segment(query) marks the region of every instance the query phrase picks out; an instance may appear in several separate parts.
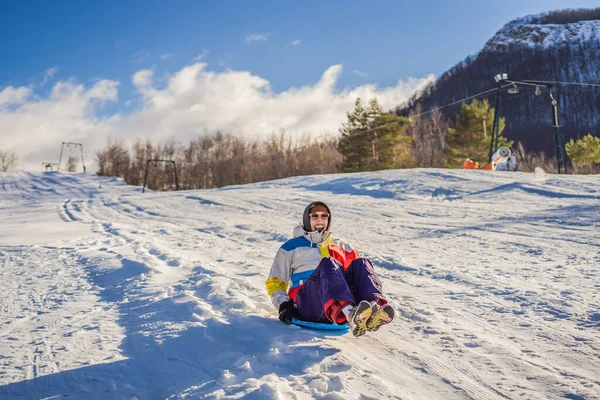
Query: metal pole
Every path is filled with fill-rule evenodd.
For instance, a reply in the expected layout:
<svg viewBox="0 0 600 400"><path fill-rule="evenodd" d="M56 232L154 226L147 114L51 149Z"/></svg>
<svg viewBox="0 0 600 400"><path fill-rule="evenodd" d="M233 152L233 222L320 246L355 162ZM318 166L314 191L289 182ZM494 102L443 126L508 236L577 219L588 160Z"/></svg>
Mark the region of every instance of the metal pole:
<svg viewBox="0 0 600 400"><path fill-rule="evenodd" d="M499 130L500 130L499 126L500 122L499 121L499 116L498 118L496 130L494 141L494 150L493 148L494 154L497 150L498 152L499 144ZM498 110L498 109L499 108L495 109Z"/></svg>
<svg viewBox="0 0 600 400"><path fill-rule="evenodd" d="M143 188L142 193L145 193L145 188L147 180L148 167L151 160L147 160L145 171L144 177Z"/></svg>
<svg viewBox="0 0 600 400"><path fill-rule="evenodd" d="M79 144L81 151L82 157L82 161L83 171L85 174L86 170L86 169L84 161L84 157L83 148L82 144Z"/></svg>
<svg viewBox="0 0 600 400"><path fill-rule="evenodd" d="M561 169L564 169L564 173L567 174L567 169L566 164L564 158L564 154L561 137L560 138L558 119L557 102L553 95L551 85L547 85L549 92L551 100L553 111L553 120L554 134L555 148L557 160L557 166L558 174L561 174Z"/></svg>
<svg viewBox="0 0 600 400"><path fill-rule="evenodd" d="M176 164L173 160L172 164L173 162L174 171L175 175L176 191L178 191L179 190L178 177L176 165Z"/></svg>
<svg viewBox="0 0 600 400"><path fill-rule="evenodd" d="M58 171L60 171L60 167L63 151L64 146L65 142L62 142L60 154L59 159L57 170Z"/></svg>
<svg viewBox="0 0 600 400"><path fill-rule="evenodd" d="M489 154L488 163L492 163L492 156L497 149L497 139L499 127L499 114L500 98L502 81L501 79L498 83L496 102L492 132L490 143L490 147ZM496 145L496 149L494 149L494 144Z"/></svg>
<svg viewBox="0 0 600 400"><path fill-rule="evenodd" d="M320 173L323 174L323 143L321 143L319 144L320 150L319 148L320 156Z"/></svg>
<svg viewBox="0 0 600 400"><path fill-rule="evenodd" d="M496 151L498 147L498 134L499 128L498 124L500 93L500 88L502 83L510 82L514 84L520 84L534 86L538 87L543 86L549 89L549 93L552 105L554 137L555 145L555 150L557 162L557 171L560 175L562 170L566 174L568 173L565 158L564 148L562 143L562 139L559 130L557 105L557 101L552 92L552 85L543 82L528 80L521 80L503 79L498 81L498 89L495 114L494 119L494 124L490 146L490 161L494 151Z"/></svg>

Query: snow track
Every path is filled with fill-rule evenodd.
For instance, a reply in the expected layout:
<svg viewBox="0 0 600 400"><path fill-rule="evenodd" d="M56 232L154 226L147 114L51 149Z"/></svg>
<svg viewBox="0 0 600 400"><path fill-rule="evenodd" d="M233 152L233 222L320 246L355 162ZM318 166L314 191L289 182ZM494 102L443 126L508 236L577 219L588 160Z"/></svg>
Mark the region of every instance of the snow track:
<svg viewBox="0 0 600 400"><path fill-rule="evenodd" d="M236 398L249 395L257 398L444 399L495 399L600 398L600 380L597 375L600 344L600 255L600 182L594 177L546 177L542 175L435 170L411 170L360 174L305 177L204 191L140 194L140 190L118 181L81 174L25 173L0 174L0 222L11 231L0 234L0 399L53 397L133 399ZM280 324L265 292L264 282L276 250L288 237L306 203L321 198L332 206L334 232L352 242L363 255L372 259L398 316L394 323L361 338L331 336Z"/></svg>

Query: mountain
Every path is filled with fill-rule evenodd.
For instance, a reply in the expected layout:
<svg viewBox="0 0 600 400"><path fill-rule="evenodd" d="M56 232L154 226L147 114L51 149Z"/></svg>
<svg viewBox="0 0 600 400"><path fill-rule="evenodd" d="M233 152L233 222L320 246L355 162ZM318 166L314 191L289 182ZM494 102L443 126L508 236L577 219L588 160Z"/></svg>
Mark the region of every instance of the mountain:
<svg viewBox="0 0 600 400"><path fill-rule="evenodd" d="M556 11L538 15L531 15L511 21L502 28L488 41L480 52L465 59L440 76L436 81L396 110L398 115L408 115L420 102L423 110L445 105L496 87L493 77L499 73L507 73L509 79L563 82L582 84L600 84L600 8ZM542 151L552 155L554 142L552 123L552 105L547 91L544 87L540 96L535 95L535 87L519 86L519 94L509 94L505 88L501 91L500 115L506 118L505 136L512 140L519 141L530 151ZM600 137L600 86L586 86L562 83L555 83L552 90L558 102L558 120L564 141L590 133ZM453 118L459 111L460 104L442 110L446 117ZM496 92L492 92L486 95L491 105L495 104Z"/></svg>

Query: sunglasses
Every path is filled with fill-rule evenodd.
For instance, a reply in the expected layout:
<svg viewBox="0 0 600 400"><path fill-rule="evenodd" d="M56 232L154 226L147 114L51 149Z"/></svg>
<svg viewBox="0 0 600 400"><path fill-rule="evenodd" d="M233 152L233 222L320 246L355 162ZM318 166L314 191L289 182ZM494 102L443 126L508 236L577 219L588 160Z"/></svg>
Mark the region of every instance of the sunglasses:
<svg viewBox="0 0 600 400"><path fill-rule="evenodd" d="M329 214L325 213L312 213L314 214L310 214L310 216L313 220L317 220L320 216L323 219L327 219L329 218Z"/></svg>

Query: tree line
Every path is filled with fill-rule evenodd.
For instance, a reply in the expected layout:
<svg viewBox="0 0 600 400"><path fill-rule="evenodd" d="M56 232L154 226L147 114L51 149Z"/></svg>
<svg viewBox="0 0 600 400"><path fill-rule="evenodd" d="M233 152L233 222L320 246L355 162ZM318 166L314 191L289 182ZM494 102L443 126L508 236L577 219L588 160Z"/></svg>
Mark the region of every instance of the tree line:
<svg viewBox="0 0 600 400"><path fill-rule="evenodd" d="M406 118L391 112L383 112L376 99L371 100L366 108L362 106L361 100L357 99L354 110L347 115L348 121L342 125L340 138L337 147L343 157L341 172L352 172L385 169L423 167L462 168L466 157L485 165L488 159L491 136L491 123L494 118L494 111L487 100L480 101L475 99L470 103L464 103L455 121L448 121L438 109L424 114L419 104ZM512 145L502 134L505 124L504 118L499 118L499 146Z"/></svg>
<svg viewBox="0 0 600 400"><path fill-rule="evenodd" d="M598 8L587 8L569 9L546 12L532 18L532 23L541 24L567 24L590 20L600 20L600 7Z"/></svg>
<svg viewBox="0 0 600 400"><path fill-rule="evenodd" d="M218 132L213 134L201 136L184 145L172 141L157 145L148 140L138 140L129 148L122 142L109 142L105 148L96 152L97 174L101 176L119 176L131 185L142 185L147 159L175 160L180 189L202 189L257 182L301 175L326 174L337 172L343 156L335 148L335 138L316 138L307 137L295 139L285 133L275 134L265 140L249 140L229 134ZM175 172L169 163L151 162L148 166L147 187L162 190L175 187Z"/></svg>
<svg viewBox="0 0 600 400"><path fill-rule="evenodd" d="M383 112L376 99L371 100L366 108L362 106L361 100L357 99L354 110L347 114L347 120L340 129L341 136L337 148L342 155L341 172L353 172L384 169L421 167L452 168L462 168L467 157L482 167L488 164L495 111L487 99L480 100L475 99L468 103L462 103L458 114L451 119L446 119L439 109L434 108L429 112L424 112L420 104L416 104L412 111L406 116L399 116L394 112ZM571 160L570 171L578 174L600 173L600 139L589 134L580 140L571 139L565 146L566 152ZM548 157L544 151L527 151L523 143L510 140L503 135L507 123L506 118L498 117L498 147L510 147L516 156L520 169L525 172L533 172L538 166L548 172L556 172L556 157Z"/></svg>
<svg viewBox="0 0 600 400"><path fill-rule="evenodd" d="M154 144L149 140L136 140L129 149L123 142L109 142L105 148L95 152L99 176L117 176L134 185L142 185L147 160L175 160L180 189L202 189L249 183L303 175L357 172L404 168L462 168L466 157L484 166L488 160L495 111L486 99L462 104L460 112L450 121L439 110L423 113L420 104L406 117L384 111L375 98L365 104L358 98L352 111L347 113L347 120L341 124L339 137L305 138L294 139L284 132L266 139L250 141L240 137L219 132L201 136L184 145L171 141L161 145ZM516 146L502 134L506 125L505 118L498 118L499 146L513 147L523 171L532 171L539 166L550 172L555 170L556 161L540 152L528 153L520 142ZM152 189L164 190L175 187L175 172L170 163L150 162L147 186ZM579 157L581 162L574 172L589 173L595 171L593 159Z"/></svg>

